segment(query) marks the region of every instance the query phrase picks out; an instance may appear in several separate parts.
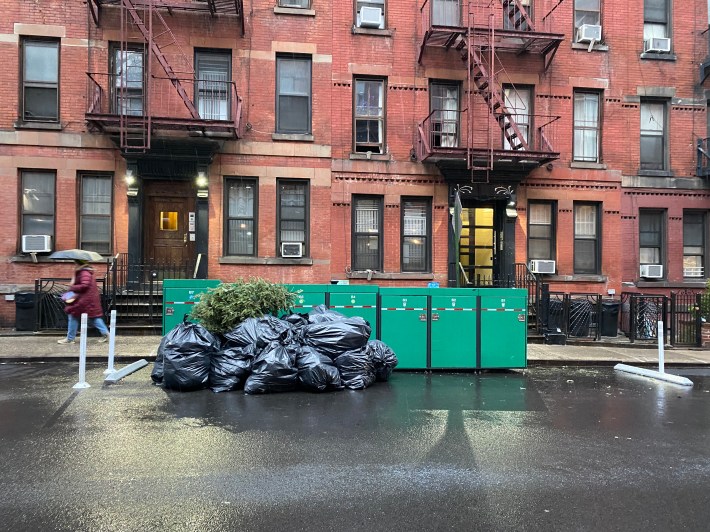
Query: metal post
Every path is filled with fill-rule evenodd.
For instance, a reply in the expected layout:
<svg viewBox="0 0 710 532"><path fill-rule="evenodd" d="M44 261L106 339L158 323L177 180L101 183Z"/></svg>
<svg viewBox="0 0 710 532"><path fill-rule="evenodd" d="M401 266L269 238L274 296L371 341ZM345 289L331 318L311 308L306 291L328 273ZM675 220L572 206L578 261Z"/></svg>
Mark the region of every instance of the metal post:
<svg viewBox="0 0 710 532"><path fill-rule="evenodd" d="M116 319L116 310L112 310L110 316L109 343L108 362L107 369L103 371L104 375L109 375L115 371L114 366L115 341Z"/></svg>
<svg viewBox="0 0 710 532"><path fill-rule="evenodd" d="M88 317L86 313L81 314L80 339L80 354L79 377L79 382L73 386L73 389L81 389L88 388L91 386L85 381L86 367L86 355L87 333L87 325Z"/></svg>
<svg viewBox="0 0 710 532"><path fill-rule="evenodd" d="M664 324L663 321L658 321L658 343L659 365L659 373L665 373L664 368L664 332L663 328Z"/></svg>

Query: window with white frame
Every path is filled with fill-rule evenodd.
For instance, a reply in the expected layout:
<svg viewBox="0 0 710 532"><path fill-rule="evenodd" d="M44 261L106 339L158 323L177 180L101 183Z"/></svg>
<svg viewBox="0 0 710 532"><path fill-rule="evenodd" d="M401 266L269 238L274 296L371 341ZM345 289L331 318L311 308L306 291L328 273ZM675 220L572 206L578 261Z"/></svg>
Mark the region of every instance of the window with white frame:
<svg viewBox="0 0 710 532"><path fill-rule="evenodd" d="M80 214L80 248L103 254L110 254L112 250L112 193L113 179L111 175L84 174L80 176L81 183Z"/></svg>
<svg viewBox="0 0 710 532"><path fill-rule="evenodd" d="M255 178L235 177L228 177L225 183L225 239L225 255L232 255L257 256L257 225L258 183Z"/></svg>
<svg viewBox="0 0 710 532"><path fill-rule="evenodd" d="M402 215L401 226L402 233L401 272L428 272L431 268L430 232L431 218L431 200L427 198L403 198L401 208Z"/></svg>
<svg viewBox="0 0 710 532"><path fill-rule="evenodd" d="M574 138L573 161L598 163L600 159L599 155L600 111L600 92L578 91L574 91Z"/></svg>
<svg viewBox="0 0 710 532"><path fill-rule="evenodd" d="M276 132L286 134L311 134L311 62L311 56L302 56L291 54L278 54L276 60Z"/></svg>
<svg viewBox="0 0 710 532"><path fill-rule="evenodd" d="M514 121L523 137L523 140L527 143L529 139L529 131L532 115L532 109L531 105L532 99L532 89L529 87L515 87L508 85L503 88L505 105L511 116L511 120ZM504 149L508 150L512 149L508 140L504 135L503 140ZM509 120L505 118L506 124Z"/></svg>
<svg viewBox="0 0 710 532"><path fill-rule="evenodd" d="M227 51L196 51L195 56L196 83L197 87L196 94L198 111L201 118L208 120L230 120L231 79L231 53Z"/></svg>
<svg viewBox="0 0 710 532"><path fill-rule="evenodd" d="M112 64L112 112L116 114L139 116L143 114L145 96L144 91L144 51L140 48L122 49L119 45L114 45L111 58Z"/></svg>
<svg viewBox="0 0 710 532"><path fill-rule="evenodd" d="M385 150L384 136L385 132L385 79L355 79L354 104L354 152L384 154Z"/></svg>
<svg viewBox="0 0 710 532"><path fill-rule="evenodd" d="M509 9L515 6L515 2L510 2L503 12L503 28L507 30L530 31L530 26L526 20L533 21L533 4L532 0L519 0L519 4L525 11L527 15L527 20L526 19L520 9Z"/></svg>
<svg viewBox="0 0 710 532"><path fill-rule="evenodd" d="M575 0L574 5L574 19L575 29L576 29L585 24L592 25L601 25L601 0Z"/></svg>
<svg viewBox="0 0 710 532"><path fill-rule="evenodd" d="M356 14L355 12L356 22L356 27L365 28L384 29L385 25L385 0L356 0L355 4Z"/></svg>
<svg viewBox="0 0 710 532"><path fill-rule="evenodd" d="M286 179L278 179L277 184L278 198L277 225L278 229L277 238L278 256L308 256L309 199L309 182L304 180Z"/></svg>
<svg viewBox="0 0 710 532"><path fill-rule="evenodd" d="M553 202L545 201L530 201L528 205L528 259L555 260L555 244L556 240L555 229L555 222L556 206Z"/></svg>
<svg viewBox="0 0 710 532"><path fill-rule="evenodd" d="M431 5L431 15L432 25L455 27L461 26L461 14L462 8L460 0L432 0Z"/></svg>
<svg viewBox="0 0 710 532"><path fill-rule="evenodd" d="M459 105L459 84L450 82L432 82L430 86L431 140L432 147L457 147L459 143L459 123L460 118Z"/></svg>
<svg viewBox="0 0 710 532"><path fill-rule="evenodd" d="M644 0L644 41L648 40L652 38L664 38L670 36L669 28L670 0Z"/></svg>
<svg viewBox="0 0 710 532"><path fill-rule="evenodd" d="M683 276L689 278L705 278L706 274L704 266L706 249L707 213L703 211L693 211L685 210L683 213Z"/></svg>
<svg viewBox="0 0 710 532"><path fill-rule="evenodd" d="M22 47L22 120L36 122L57 122L59 118L59 41L23 39Z"/></svg>
<svg viewBox="0 0 710 532"><path fill-rule="evenodd" d="M376 271L382 271L383 257L382 241L383 235L383 196L353 196L352 203L353 218L352 223L352 270L357 271L371 270Z"/></svg>
<svg viewBox="0 0 710 532"><path fill-rule="evenodd" d="M37 171L21 171L22 186L21 207L21 235L50 235L54 241L55 227L55 192L56 176L55 172Z"/></svg>
<svg viewBox="0 0 710 532"><path fill-rule="evenodd" d="M667 156L666 152L667 136L666 103L661 101L642 101L640 107L641 124L640 125L640 169L662 171L667 170Z"/></svg>
<svg viewBox="0 0 710 532"><path fill-rule="evenodd" d="M664 237L665 219L665 211L661 210L641 209L639 212L639 265L663 265L665 253L664 251L665 241Z"/></svg>
<svg viewBox="0 0 710 532"><path fill-rule="evenodd" d="M281 7L293 8L308 9L310 6L310 0L278 0L278 6Z"/></svg>
<svg viewBox="0 0 710 532"><path fill-rule="evenodd" d="M599 213L600 209L600 205L596 203L580 203L574 202L574 274L600 274L600 269L601 241L600 220Z"/></svg>

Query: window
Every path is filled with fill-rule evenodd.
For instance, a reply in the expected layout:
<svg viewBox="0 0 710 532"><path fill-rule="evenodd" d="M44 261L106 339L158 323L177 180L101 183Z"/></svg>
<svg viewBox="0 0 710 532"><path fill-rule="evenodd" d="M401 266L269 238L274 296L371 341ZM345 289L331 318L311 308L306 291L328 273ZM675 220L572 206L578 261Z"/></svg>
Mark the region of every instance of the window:
<svg viewBox="0 0 710 532"><path fill-rule="evenodd" d="M112 64L112 113L139 116L143 115L144 95L144 54L142 49L122 49L114 46L111 58Z"/></svg>
<svg viewBox="0 0 710 532"><path fill-rule="evenodd" d="M644 0L644 40L655 38L664 38L670 36L668 29L669 23L669 0Z"/></svg>
<svg viewBox="0 0 710 532"><path fill-rule="evenodd" d="M112 216L112 185L113 181L111 175L81 175L80 219L80 248L103 254L111 254Z"/></svg>
<svg viewBox="0 0 710 532"><path fill-rule="evenodd" d="M597 92L589 92L575 91L574 96L574 140L573 161L598 163L600 159L599 154L600 108L600 94Z"/></svg>
<svg viewBox="0 0 710 532"><path fill-rule="evenodd" d="M579 28L582 24L597 25L601 25L601 0L575 0L574 9L574 17L575 29Z"/></svg>
<svg viewBox="0 0 710 532"><path fill-rule="evenodd" d="M667 169L666 143L667 134L666 117L666 104L663 102L645 101L641 101L640 111L641 115L640 136L640 170L658 170L662 171Z"/></svg>
<svg viewBox="0 0 710 532"><path fill-rule="evenodd" d="M276 108L276 132L287 134L311 134L311 58L292 55L278 55L276 69L277 82Z"/></svg>
<svg viewBox="0 0 710 532"><path fill-rule="evenodd" d="M457 147L459 139L459 84L432 82L430 89L430 96L431 100L430 104L432 136L431 143L432 147Z"/></svg>
<svg viewBox="0 0 710 532"><path fill-rule="evenodd" d="M54 237L55 217L55 173L51 172L23 171L21 175L22 183L21 235L49 235Z"/></svg>
<svg viewBox="0 0 710 532"><path fill-rule="evenodd" d="M385 124L384 91L385 81L381 79L355 79L355 113L354 122L355 152L365 153L370 152L377 154L385 154L384 138Z"/></svg>
<svg viewBox="0 0 710 532"><path fill-rule="evenodd" d="M528 259L555 260L555 244L556 240L555 229L555 223L556 205L551 202L533 202L531 201L528 206Z"/></svg>
<svg viewBox="0 0 710 532"><path fill-rule="evenodd" d="M277 182L278 194L278 217L277 222L278 232L277 236L278 256L288 255L293 256L299 253L293 253L293 249L290 245L287 252L282 250L282 244L301 244L300 249L302 256L308 256L309 199L308 181L288 180L284 179Z"/></svg>
<svg viewBox="0 0 710 532"><path fill-rule="evenodd" d="M531 98L532 92L531 88L517 88L509 85L504 87L504 93L505 105L507 109L511 114L511 118L518 128L523 136L523 140L527 143L529 139L529 130L532 113L531 106ZM504 134L504 149L509 150L513 149ZM510 121L506 118L506 123Z"/></svg>
<svg viewBox="0 0 710 532"><path fill-rule="evenodd" d="M507 30L527 31L531 30L524 16L519 9L510 10L510 7L515 5L514 2L510 2L510 5L504 8L503 17L503 28ZM527 18L531 21L533 20L533 9L532 0L519 0L520 4L527 14Z"/></svg>
<svg viewBox="0 0 710 532"><path fill-rule="evenodd" d="M196 76L196 92L197 106L200 117L207 120L230 120L231 76L231 54L227 52L205 51L199 51L195 53Z"/></svg>
<svg viewBox="0 0 710 532"><path fill-rule="evenodd" d="M431 7L432 25L447 26L451 26L456 27L461 26L461 8L459 0L433 0Z"/></svg>
<svg viewBox="0 0 710 532"><path fill-rule="evenodd" d="M23 40L22 47L22 120L37 122L57 122L59 117L58 111L59 101L59 43L55 41L28 40Z"/></svg>
<svg viewBox="0 0 710 532"><path fill-rule="evenodd" d="M353 196L352 204L353 218L352 227L353 231L352 238L352 270L357 271L371 270L376 271L382 270L383 258L382 242L383 208L383 198L371 196Z"/></svg>
<svg viewBox="0 0 710 532"><path fill-rule="evenodd" d="M639 263L642 265L648 264L655 265L660 265L664 263L664 241L665 211L651 210L640 210L639 215Z"/></svg>
<svg viewBox="0 0 710 532"><path fill-rule="evenodd" d="M706 213L698 211L684 211L683 216L683 276L691 278L705 278L704 264L705 260L705 239L707 223Z"/></svg>
<svg viewBox="0 0 710 532"><path fill-rule="evenodd" d="M431 268L430 228L431 224L431 201L427 198L411 198L402 200L402 218L401 223L402 237L401 272L429 272Z"/></svg>
<svg viewBox="0 0 710 532"><path fill-rule="evenodd" d="M574 203L574 274L600 274L600 227L599 204Z"/></svg>
<svg viewBox="0 0 710 532"><path fill-rule="evenodd" d="M278 0L279 7L295 8L308 9L310 6L310 0Z"/></svg>
<svg viewBox="0 0 710 532"><path fill-rule="evenodd" d="M366 28L384 29L385 25L385 0L357 0L355 4L356 6L356 26ZM363 12L363 8L366 10Z"/></svg>
<svg viewBox="0 0 710 532"><path fill-rule="evenodd" d="M226 182L225 207L226 218L225 223L225 233L226 255L238 255L257 256L257 241L256 237L257 231L257 211L258 195L257 180L252 178L228 178Z"/></svg>

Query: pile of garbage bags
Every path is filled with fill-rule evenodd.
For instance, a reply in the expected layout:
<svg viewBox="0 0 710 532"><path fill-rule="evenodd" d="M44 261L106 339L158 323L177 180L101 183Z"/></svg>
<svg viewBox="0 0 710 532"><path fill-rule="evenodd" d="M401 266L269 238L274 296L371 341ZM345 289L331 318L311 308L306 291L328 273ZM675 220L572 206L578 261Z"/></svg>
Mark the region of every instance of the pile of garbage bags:
<svg viewBox="0 0 710 532"><path fill-rule="evenodd" d="M242 389L248 394L283 392L298 389L316 392L332 391L347 388L357 390L367 388L377 381L387 381L397 364L397 357L390 347L378 340L369 340L371 328L368 322L360 317L347 317L322 305L315 308L308 314L292 314L279 319L269 315L258 318L249 318L227 333L218 338L200 325L186 321L178 325L161 340L151 377L154 383L173 390L186 391L209 388L216 392L230 391Z"/></svg>

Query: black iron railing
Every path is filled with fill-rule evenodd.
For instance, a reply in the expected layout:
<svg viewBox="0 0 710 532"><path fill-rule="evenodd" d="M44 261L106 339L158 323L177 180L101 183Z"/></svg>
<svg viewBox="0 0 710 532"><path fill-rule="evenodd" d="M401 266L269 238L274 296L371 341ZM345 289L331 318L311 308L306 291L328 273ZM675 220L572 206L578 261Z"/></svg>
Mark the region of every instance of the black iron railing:
<svg viewBox="0 0 710 532"><path fill-rule="evenodd" d="M664 325L664 337L669 338L668 332L670 325L668 318L669 297L655 294L649 295L624 292L621 296L621 329L628 337L631 343L640 340L658 340L658 322L662 321Z"/></svg>
<svg viewBox="0 0 710 532"><path fill-rule="evenodd" d="M68 322L64 302L61 298L62 294L67 291L71 283L71 278L41 278L35 280L35 331L46 330L66 330ZM96 278L105 316L109 316L110 300L107 290L107 277Z"/></svg>

